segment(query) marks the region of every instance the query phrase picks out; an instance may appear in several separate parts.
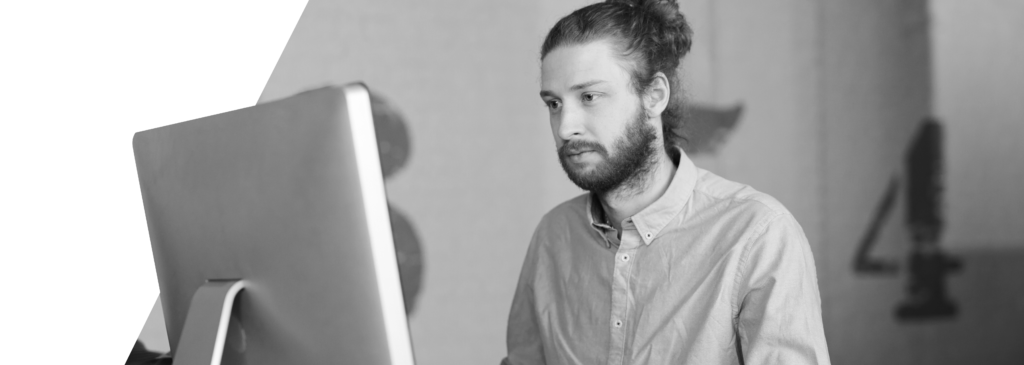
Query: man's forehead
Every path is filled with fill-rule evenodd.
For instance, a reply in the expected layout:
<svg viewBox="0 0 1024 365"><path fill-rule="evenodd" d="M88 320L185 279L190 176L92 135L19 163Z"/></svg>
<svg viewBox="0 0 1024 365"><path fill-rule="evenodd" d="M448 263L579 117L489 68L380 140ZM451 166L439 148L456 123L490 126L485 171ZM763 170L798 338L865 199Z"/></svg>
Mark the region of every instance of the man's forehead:
<svg viewBox="0 0 1024 365"><path fill-rule="evenodd" d="M602 81L612 84L622 84L629 80L629 74L622 65L622 61L614 52L614 48L609 41L600 40L578 45L571 45L558 47L551 51L542 61L542 91L567 91L573 86L596 81Z"/></svg>

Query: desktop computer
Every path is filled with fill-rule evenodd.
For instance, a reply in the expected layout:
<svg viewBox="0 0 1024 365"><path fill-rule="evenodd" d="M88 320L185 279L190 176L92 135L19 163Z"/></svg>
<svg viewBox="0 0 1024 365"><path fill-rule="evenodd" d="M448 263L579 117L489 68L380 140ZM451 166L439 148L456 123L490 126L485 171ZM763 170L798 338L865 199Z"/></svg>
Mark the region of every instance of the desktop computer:
<svg viewBox="0 0 1024 365"><path fill-rule="evenodd" d="M414 364L368 91L361 83L339 87L325 87L269 103L136 133L133 146L174 364Z"/></svg>

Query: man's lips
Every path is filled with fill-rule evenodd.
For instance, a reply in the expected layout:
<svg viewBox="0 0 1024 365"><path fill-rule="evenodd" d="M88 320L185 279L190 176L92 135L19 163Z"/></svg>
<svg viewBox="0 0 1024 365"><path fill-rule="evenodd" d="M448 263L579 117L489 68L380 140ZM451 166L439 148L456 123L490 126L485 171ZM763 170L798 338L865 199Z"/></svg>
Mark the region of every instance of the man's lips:
<svg viewBox="0 0 1024 365"><path fill-rule="evenodd" d="M584 153L590 152L594 152L593 150L589 149L583 149L575 150L569 149L567 155L570 156L575 156L580 155Z"/></svg>

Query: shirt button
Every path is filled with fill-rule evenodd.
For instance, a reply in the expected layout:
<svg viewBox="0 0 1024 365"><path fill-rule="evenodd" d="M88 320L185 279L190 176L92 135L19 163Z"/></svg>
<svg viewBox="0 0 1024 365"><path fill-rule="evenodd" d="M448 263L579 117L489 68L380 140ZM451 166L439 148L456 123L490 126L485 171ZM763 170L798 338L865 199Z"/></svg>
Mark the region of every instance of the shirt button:
<svg viewBox="0 0 1024 365"><path fill-rule="evenodd" d="M620 320L615 320L613 323L614 326L617 327L617 328L622 326L622 321Z"/></svg>
<svg viewBox="0 0 1024 365"><path fill-rule="evenodd" d="M651 233L647 233L645 234L646 238L650 239L652 236L652 234Z"/></svg>
<svg viewBox="0 0 1024 365"><path fill-rule="evenodd" d="M623 254L621 257L621 260L624 262L628 262L630 258L631 257L627 254Z"/></svg>

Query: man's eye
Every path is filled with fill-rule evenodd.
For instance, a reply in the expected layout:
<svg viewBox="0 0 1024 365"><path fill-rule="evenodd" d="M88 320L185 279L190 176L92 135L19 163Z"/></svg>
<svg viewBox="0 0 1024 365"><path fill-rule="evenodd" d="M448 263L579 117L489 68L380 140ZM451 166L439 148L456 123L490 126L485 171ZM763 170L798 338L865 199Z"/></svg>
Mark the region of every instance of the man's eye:
<svg viewBox="0 0 1024 365"><path fill-rule="evenodd" d="M551 100L546 102L547 106L550 110L557 110L561 105L561 103L557 100Z"/></svg>
<svg viewBox="0 0 1024 365"><path fill-rule="evenodd" d="M583 94L582 95L582 100L585 102L590 102L594 101L597 97L597 95L592 93L585 93Z"/></svg>

